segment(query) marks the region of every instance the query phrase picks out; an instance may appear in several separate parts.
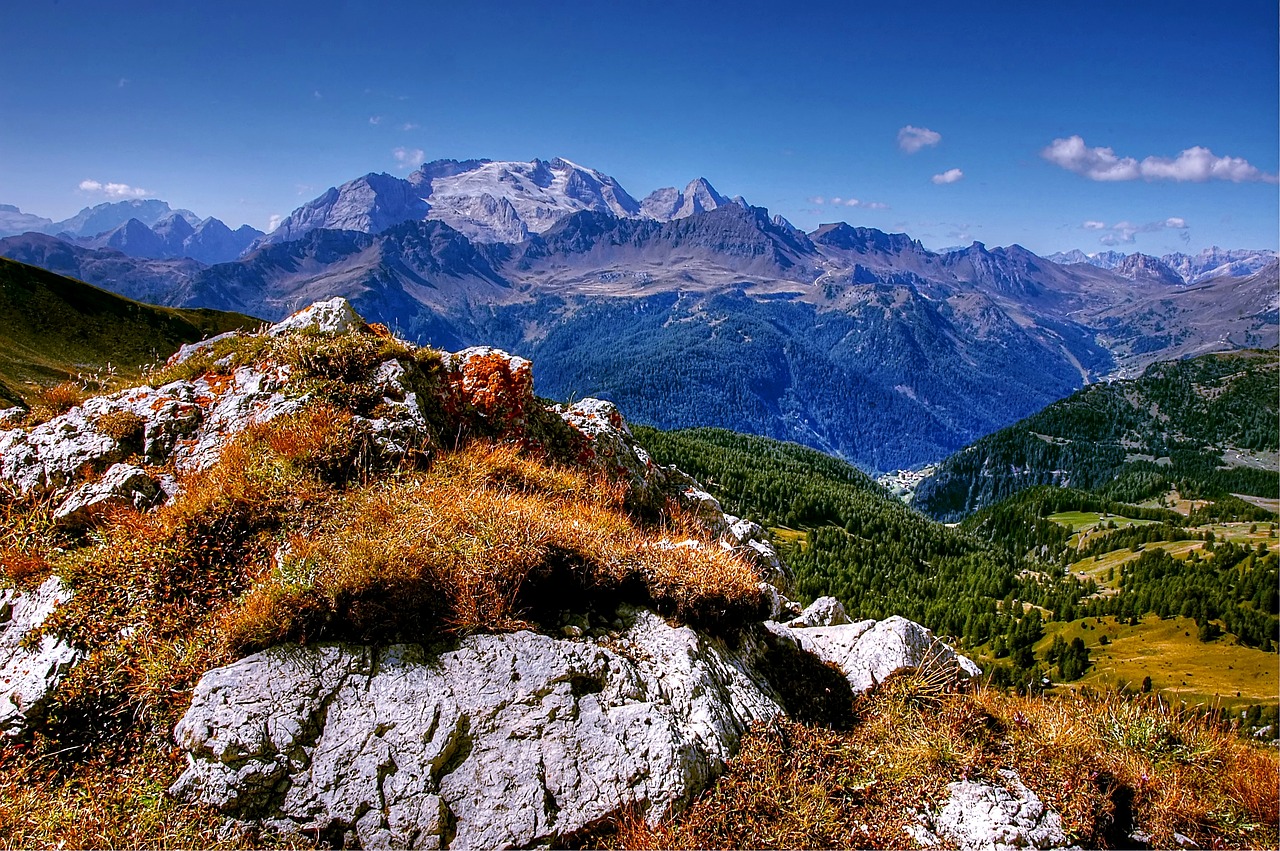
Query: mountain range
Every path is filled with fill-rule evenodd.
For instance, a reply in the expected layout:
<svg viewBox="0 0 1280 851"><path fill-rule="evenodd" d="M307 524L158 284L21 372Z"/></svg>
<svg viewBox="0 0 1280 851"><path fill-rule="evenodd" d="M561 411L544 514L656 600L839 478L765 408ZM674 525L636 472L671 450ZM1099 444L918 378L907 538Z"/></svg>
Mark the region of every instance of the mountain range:
<svg viewBox="0 0 1280 851"><path fill-rule="evenodd" d="M808 234L740 198L728 199L703 179L653 193L638 202L608 175L559 159L521 163L446 160L426 164L405 179L372 173L329 190L303 206L233 262L207 265L189 257L130 257L126 246L165 243L161 232L182 233L179 213L144 229L126 222L116 241L88 246L32 233L0 240L0 254L160 305L225 309L275 320L322 297L344 295L370 320L385 323L409 339L449 348L490 343L533 358L540 391L556 399L593 395L613 399L633 419L662 427L717 426L795 441L846 457L871 471L931 462L1104 376L1136 373L1154 360L1278 342L1275 262L1244 277L1217 277L1189 287L1163 275L1131 277L1090 263L1062 265L1015 245L989 249L980 243L940 254L907 236L832 222Z"/></svg>
<svg viewBox="0 0 1280 851"><path fill-rule="evenodd" d="M1084 264L1115 271L1126 278L1135 279L1140 277L1153 278L1175 285L1197 283L1219 277L1244 277L1261 270L1277 257L1276 251L1239 249L1226 250L1214 246L1192 255L1176 252L1157 257L1138 253L1126 254L1122 252L1108 251L1086 254L1078 249L1046 255L1046 259L1063 265Z"/></svg>
<svg viewBox="0 0 1280 851"><path fill-rule="evenodd" d="M133 199L87 207L71 218L56 222L50 219L23 212L15 205L0 205L0 237L32 233L51 235L70 243L96 249L113 249L133 258L165 259L190 258L207 265L235 260L266 234L246 224L234 230L219 219L212 217L201 218L187 209L171 209L167 202L155 199Z"/></svg>

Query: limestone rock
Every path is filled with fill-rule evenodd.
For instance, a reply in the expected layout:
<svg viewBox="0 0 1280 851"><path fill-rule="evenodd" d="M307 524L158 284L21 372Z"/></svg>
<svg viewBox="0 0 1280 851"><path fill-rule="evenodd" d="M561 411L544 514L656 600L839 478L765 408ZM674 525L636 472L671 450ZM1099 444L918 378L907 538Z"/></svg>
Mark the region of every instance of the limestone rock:
<svg viewBox="0 0 1280 851"><path fill-rule="evenodd" d="M268 328L266 332L269 336L278 336L288 333L306 331L325 333L339 333L365 327L364 321L345 298L334 297L328 300L316 302Z"/></svg>
<svg viewBox="0 0 1280 851"><path fill-rule="evenodd" d="M140 467L128 464L118 463L109 468L101 480L80 486L68 496L54 512L53 520L65 527L82 527L90 524L94 518L113 506L130 505L141 510L149 507L165 497L159 482Z"/></svg>
<svg viewBox="0 0 1280 851"><path fill-rule="evenodd" d="M835 626L852 623L843 606L835 597L824 596L818 598L811 604L796 618L788 622L786 626L793 628L801 628Z"/></svg>
<svg viewBox="0 0 1280 851"><path fill-rule="evenodd" d="M793 643L823 661L835 664L844 675L856 693L867 691L898 670L928 666L946 666L956 677L973 677L982 673L976 664L933 636L929 629L897 615L881 621L866 620L838 625L794 628L773 622L766 622L767 628L776 635Z"/></svg>
<svg viewBox="0 0 1280 851"><path fill-rule="evenodd" d="M763 645L749 634L735 648L667 623L645 610L622 609L629 626L607 638L563 640L529 632L467 637L455 649L430 659L415 645L380 649L330 645L275 648L205 674L195 689L192 705L176 729L175 738L188 755L189 767L171 791L181 799L214 805L229 815L267 821L278 831L282 817L301 829L325 834L351 831L363 847L521 847L556 844L630 806L654 820L685 803L718 772L750 725L782 713L777 698L752 667Z"/></svg>
<svg viewBox="0 0 1280 851"><path fill-rule="evenodd" d="M1008 851L1019 848L1064 848L1067 844L1060 816L1044 805L1035 793L1028 789L1014 771L1000 770L1004 785L968 780L948 784L949 798L936 814L924 814L920 827L908 828L908 832L922 845L956 847L965 851Z"/></svg>
<svg viewBox="0 0 1280 851"><path fill-rule="evenodd" d="M0 592L0 733L12 737L21 735L42 712L48 696L66 674L83 656L68 643L50 636L43 637L38 648L30 651L19 646L26 635L41 625L57 606L70 598L69 591L55 575L49 578L36 591L24 592L9 590Z"/></svg>
<svg viewBox="0 0 1280 851"><path fill-rule="evenodd" d="M235 331L230 331L192 343L181 345L177 351L167 359L166 366L173 366L184 362L200 352L210 348L222 341L235 338L241 332Z"/></svg>

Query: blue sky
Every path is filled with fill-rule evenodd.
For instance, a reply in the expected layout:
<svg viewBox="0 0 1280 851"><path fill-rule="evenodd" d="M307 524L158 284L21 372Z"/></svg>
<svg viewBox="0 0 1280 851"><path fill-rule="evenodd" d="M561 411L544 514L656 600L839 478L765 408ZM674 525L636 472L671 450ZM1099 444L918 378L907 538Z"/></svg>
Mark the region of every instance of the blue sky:
<svg viewBox="0 0 1280 851"><path fill-rule="evenodd" d="M109 3L64 1L13 4L5 13L5 71L0 79L0 201L58 219L88 205L142 191L203 214L261 227L332 186L373 170L405 175L419 158L569 159L613 175L636 197L704 175L721 191L781 213L806 230L836 219L911 234L934 248L978 240L993 246L1018 242L1042 254L1074 247L1162 253L1210 246L1277 248L1278 101L1277 10L1275 2L937 3L589 2L355 3Z"/></svg>

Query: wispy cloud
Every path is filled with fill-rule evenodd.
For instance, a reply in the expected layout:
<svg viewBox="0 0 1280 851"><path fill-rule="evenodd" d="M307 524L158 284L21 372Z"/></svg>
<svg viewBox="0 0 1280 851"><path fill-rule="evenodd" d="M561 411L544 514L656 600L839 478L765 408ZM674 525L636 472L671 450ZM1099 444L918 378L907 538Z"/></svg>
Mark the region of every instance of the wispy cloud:
<svg viewBox="0 0 1280 851"><path fill-rule="evenodd" d="M78 188L83 192L100 193L114 199L143 198L153 194L149 190L139 187L133 187L125 183L108 182L104 183L96 180L88 179L81 181Z"/></svg>
<svg viewBox="0 0 1280 851"><path fill-rule="evenodd" d="M397 168L402 170L418 168L425 160L425 152L421 149L410 149L403 147L397 147L391 152L397 164Z"/></svg>
<svg viewBox="0 0 1280 851"><path fill-rule="evenodd" d="M369 117L368 122L370 125L375 126L379 125L383 119L381 115L373 115Z"/></svg>
<svg viewBox="0 0 1280 851"><path fill-rule="evenodd" d="M957 168L952 168L940 173L932 176L931 181L935 184L940 185L951 184L960 181L964 176L963 170Z"/></svg>
<svg viewBox="0 0 1280 851"><path fill-rule="evenodd" d="M1111 182L1137 180L1170 180L1178 182L1204 182L1212 180L1277 183L1277 176L1262 171L1242 158L1216 155L1206 147L1196 146L1183 150L1175 158L1148 156L1140 160L1133 157L1119 157L1111 147L1089 147L1079 134L1055 140L1041 151L1041 157L1057 166L1095 181Z"/></svg>
<svg viewBox="0 0 1280 851"><path fill-rule="evenodd" d="M1095 220L1081 222L1081 229L1102 232L1098 243L1107 246L1134 244L1137 234L1157 233L1168 230L1177 231L1180 238L1185 244L1190 242L1189 226L1183 217L1169 217L1164 220L1138 224L1127 221L1121 221L1111 225Z"/></svg>
<svg viewBox="0 0 1280 851"><path fill-rule="evenodd" d="M829 205L874 210L884 210L889 209L889 205L874 201L865 201L855 198L846 198L838 196L829 197L821 196L814 196L807 199L810 203L820 206Z"/></svg>
<svg viewBox="0 0 1280 851"><path fill-rule="evenodd" d="M899 148L909 154L913 154L926 147L935 146L939 144L942 138L941 133L925 128L908 125L903 127L898 131L897 140Z"/></svg>
<svg viewBox="0 0 1280 851"><path fill-rule="evenodd" d="M419 124L412 122L406 122L401 127L402 131L408 132L419 128L421 126Z"/></svg>
<svg viewBox="0 0 1280 851"><path fill-rule="evenodd" d="M130 83L129 79L124 77L120 77L118 81L117 88L123 88Z"/></svg>
<svg viewBox="0 0 1280 851"><path fill-rule="evenodd" d="M272 233L277 229L283 220L282 216L278 214L273 214L268 221L266 228L266 233Z"/></svg>

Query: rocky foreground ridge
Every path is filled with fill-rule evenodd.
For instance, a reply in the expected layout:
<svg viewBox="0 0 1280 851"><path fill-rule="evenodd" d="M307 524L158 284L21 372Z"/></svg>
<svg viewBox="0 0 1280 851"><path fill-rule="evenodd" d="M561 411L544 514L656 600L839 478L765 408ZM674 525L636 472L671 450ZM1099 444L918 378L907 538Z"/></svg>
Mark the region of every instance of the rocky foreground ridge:
<svg viewBox="0 0 1280 851"><path fill-rule="evenodd" d="M299 839L360 847L504 847L564 844L627 812L655 822L687 805L721 771L747 730L872 687L904 668L925 667L954 678L973 677L978 668L916 624L901 618L851 623L838 602L826 597L803 610L789 599L791 575L758 525L729 515L686 474L654 464L611 403L589 399L557 407L534 397L529 362L490 348L440 355L406 346L335 299L314 305L255 335L231 334L182 348L149 385L94 398L38 424L23 410L0 411L0 475L11 503L45 505L49 531L75 558L51 563L33 555L22 580L0 596L0 728L11 741L63 736L87 748L70 718L93 716L84 694L106 689L101 672L163 633L180 652L165 696L142 674L116 698L181 749L187 766L168 794L221 812L229 835L250 843ZM446 608L420 588L407 598L405 566L375 544L413 552L414 513L405 502L367 522L369 501L407 487L442 488L418 470L467 485L446 500L467 511L501 497L499 526L528 525L526 536L487 552L496 562L549 536L519 501L544 492L573 510L551 519L560 527L609 528L635 542L618 551L610 541L543 545L534 568L510 586L464 573L486 565L454 565L472 585ZM287 477L285 519L273 526L249 516L242 577L209 593L180 571L225 569L224 555L198 553L171 571L176 545L148 523L187 524L187 535L234 497L239 475ZM1035 800L1027 830L999 827L1002 842L1063 843ZM138 572L101 580L102 565L121 563L127 539L164 540L143 555ZM512 606L462 627L461 603L480 607L489 594L508 596ZM348 476L328 502L307 502L306 489L334 485L339 455ZM467 546L487 528L473 525L441 546ZM939 819L929 822L943 841L964 842ZM336 422L348 446L325 444ZM584 482L612 497L575 495ZM406 613L405 598L425 609L420 621ZM246 444L268 456L266 473ZM275 478L247 479L269 491ZM322 475L299 478L298 464ZM181 613L168 623L156 611Z"/></svg>

